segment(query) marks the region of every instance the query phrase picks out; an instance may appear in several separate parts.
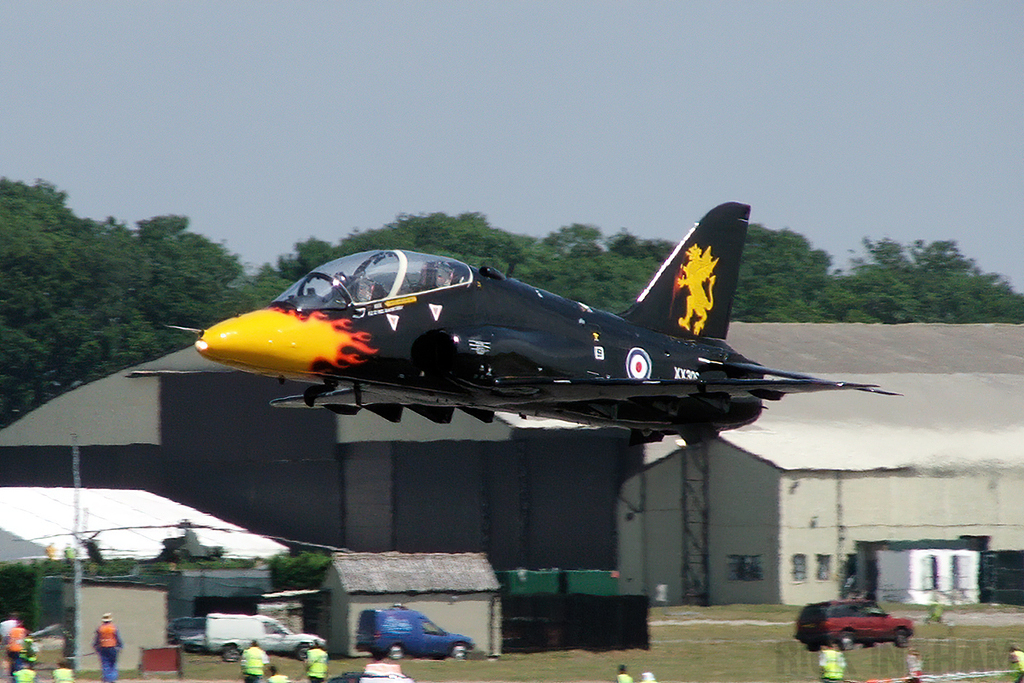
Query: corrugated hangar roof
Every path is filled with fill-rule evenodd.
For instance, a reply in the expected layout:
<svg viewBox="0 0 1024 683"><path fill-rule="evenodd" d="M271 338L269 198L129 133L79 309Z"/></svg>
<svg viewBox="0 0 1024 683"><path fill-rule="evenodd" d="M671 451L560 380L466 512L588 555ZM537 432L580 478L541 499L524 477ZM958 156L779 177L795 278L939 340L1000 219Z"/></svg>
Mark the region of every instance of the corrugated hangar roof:
<svg viewBox="0 0 1024 683"><path fill-rule="evenodd" d="M788 396L780 402L767 402L763 416L752 425L722 434L727 441L783 469L862 470L889 469L980 471L1024 467L1024 325L901 325L737 324L730 329L730 343L744 354L770 367L806 372L827 378L878 384L902 396L885 396L853 391Z"/></svg>
<svg viewBox="0 0 1024 683"><path fill-rule="evenodd" d="M182 536L181 522L188 521L203 546L223 547L225 557L255 558L272 556L287 550L284 545L192 508L145 491L85 488L80 491L81 527L86 538L95 537L103 557L155 558L164 548L163 539ZM51 544L61 551L71 543L74 524L74 488L6 487L0 489L0 560L11 560L45 556L45 548Z"/></svg>
<svg viewBox="0 0 1024 683"><path fill-rule="evenodd" d="M342 584L348 593L380 594L403 593L462 593L499 591L499 584L485 553L400 553L396 552L374 553L341 553L333 555L333 562Z"/></svg>
<svg viewBox="0 0 1024 683"><path fill-rule="evenodd" d="M1024 375L1024 325L994 324L913 324L891 325L838 323L830 324L808 323L734 323L730 326L728 342L738 351L763 364L778 369L787 369L825 376L850 373L871 374L956 374L967 373Z"/></svg>

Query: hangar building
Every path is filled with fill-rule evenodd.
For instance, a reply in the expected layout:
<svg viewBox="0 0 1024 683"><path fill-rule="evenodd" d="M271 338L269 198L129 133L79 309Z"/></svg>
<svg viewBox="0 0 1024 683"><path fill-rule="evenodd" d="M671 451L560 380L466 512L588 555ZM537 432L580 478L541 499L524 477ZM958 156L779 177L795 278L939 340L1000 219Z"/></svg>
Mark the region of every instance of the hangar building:
<svg viewBox="0 0 1024 683"><path fill-rule="evenodd" d="M754 425L725 433L706 448L682 448L667 441L648 451L648 467L625 483L619 507L619 563L623 588L674 604L682 602L800 604L836 598L847 581L850 589L869 594L874 589L874 551L892 542L918 542L925 548L959 540L978 550L1024 550L1024 325L871 325L735 324L730 331L730 344L769 367L798 370L823 377L877 384L902 396L884 396L853 391L790 396L769 406Z"/></svg>
<svg viewBox="0 0 1024 683"><path fill-rule="evenodd" d="M621 590L667 603L803 602L834 597L854 567L862 589L869 587L870 549L890 541L967 539L982 548L1024 549L1024 506L1016 505L1024 476L1024 325L962 325L734 324L728 341L746 355L771 367L881 385L900 397L851 392L791 396L769 405L759 422L698 448L671 441L630 448L626 433L507 416L488 425L459 414L451 425L436 425L412 414L396 425L369 414L342 418L325 411L271 409L268 399L301 392L301 385L285 385L210 365L190 348L68 392L0 432L1 485L69 486L71 477L70 434L81 444L83 481L89 487L142 488L227 519L257 533L364 552L484 552L495 570L550 568L619 570Z"/></svg>
<svg viewBox="0 0 1024 683"><path fill-rule="evenodd" d="M548 429L562 423L505 416L488 424L458 412L451 425L438 425L412 413L396 425L368 413L342 419L325 410L271 408L269 399L301 392L305 385L285 384L212 365L190 348L69 391L0 431L0 486L68 487L72 485L72 438L80 445L82 485L92 488L140 488L211 514L262 535L288 541L365 552L484 552L496 570L521 568L615 569L615 499L627 468L638 469L643 450L628 447L628 434L621 430Z"/></svg>

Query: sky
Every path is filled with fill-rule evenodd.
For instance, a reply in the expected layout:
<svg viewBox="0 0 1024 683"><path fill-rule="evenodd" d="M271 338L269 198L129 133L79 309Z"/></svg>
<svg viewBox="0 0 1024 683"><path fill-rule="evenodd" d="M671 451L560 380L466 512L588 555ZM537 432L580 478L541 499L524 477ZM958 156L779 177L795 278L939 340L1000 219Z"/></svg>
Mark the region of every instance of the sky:
<svg viewBox="0 0 1024 683"><path fill-rule="evenodd" d="M843 268L851 255L863 254L862 239L951 240L984 271L1002 274L1024 293L1024 4L1018 0L805 2L578 0L253 1L181 0L140 2L3 0L0 4L0 176L27 182L43 179L64 192L77 216L128 223L166 214L188 215L192 230L222 244L249 264L271 263L311 236L333 244L352 231L379 228L402 214L479 212L504 231L542 236L575 222L674 242L711 207L728 200L752 204L751 222L800 233Z"/></svg>

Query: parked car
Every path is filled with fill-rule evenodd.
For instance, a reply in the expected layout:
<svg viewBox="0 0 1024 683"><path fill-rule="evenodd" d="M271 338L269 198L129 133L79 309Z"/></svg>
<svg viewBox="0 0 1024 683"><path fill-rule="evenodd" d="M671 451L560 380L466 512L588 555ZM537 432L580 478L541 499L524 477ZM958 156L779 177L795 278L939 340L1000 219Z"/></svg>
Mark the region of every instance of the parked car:
<svg viewBox="0 0 1024 683"><path fill-rule="evenodd" d="M849 650L857 643L869 646L879 642L892 642L898 647L907 647L913 632L913 623L909 619L892 617L880 608L875 602L867 600L839 600L811 604L804 607L797 618L795 637L807 646L810 651L817 651L824 643L834 643L844 650Z"/></svg>
<svg viewBox="0 0 1024 683"><path fill-rule="evenodd" d="M171 620L168 624L166 630L166 643L173 645L181 645L184 650L192 652L202 651L204 646L206 633L206 617L182 617Z"/></svg>
<svg viewBox="0 0 1024 683"><path fill-rule="evenodd" d="M275 619L262 615L210 614L206 619L204 650L208 652L219 653L225 661L238 661L243 651L255 640L262 649L268 653L291 655L301 660L305 659L306 652L315 645L326 646L325 640L316 635L293 632Z"/></svg>
<svg viewBox="0 0 1024 683"><path fill-rule="evenodd" d="M405 656L442 658L450 656L456 659L465 659L468 653L474 646L473 641L465 635L447 632L434 624L420 612L402 607L395 607L389 609L365 610L360 613L357 631L357 648L368 651L377 656L387 655L393 659L399 659Z"/></svg>

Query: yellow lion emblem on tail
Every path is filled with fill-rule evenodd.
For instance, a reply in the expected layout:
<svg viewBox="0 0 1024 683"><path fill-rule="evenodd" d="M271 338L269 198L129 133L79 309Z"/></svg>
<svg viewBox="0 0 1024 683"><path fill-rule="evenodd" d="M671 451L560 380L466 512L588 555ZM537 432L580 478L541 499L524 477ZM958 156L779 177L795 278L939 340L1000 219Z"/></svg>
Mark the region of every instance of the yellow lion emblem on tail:
<svg viewBox="0 0 1024 683"><path fill-rule="evenodd" d="M716 279L714 271L719 259L713 256L709 245L704 251L697 245L692 245L686 252L687 260L681 267L675 283L675 289L677 293L685 287L687 290L685 315L678 320L678 326L695 334L700 334L714 305L713 291Z"/></svg>

